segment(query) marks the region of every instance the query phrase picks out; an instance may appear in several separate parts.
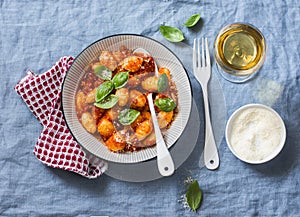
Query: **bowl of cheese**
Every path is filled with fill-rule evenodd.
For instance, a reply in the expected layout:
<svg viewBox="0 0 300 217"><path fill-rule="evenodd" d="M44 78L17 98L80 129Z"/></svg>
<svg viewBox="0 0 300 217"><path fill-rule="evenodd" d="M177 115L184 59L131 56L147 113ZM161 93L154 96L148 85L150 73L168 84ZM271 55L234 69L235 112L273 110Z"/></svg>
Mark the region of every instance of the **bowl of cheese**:
<svg viewBox="0 0 300 217"><path fill-rule="evenodd" d="M283 121L279 114L273 108L260 104L248 104L241 107L234 112L229 119L226 126L225 137L229 148L236 157L245 162L252 164L261 164L270 161L278 155L284 146L286 138L286 129Z"/></svg>

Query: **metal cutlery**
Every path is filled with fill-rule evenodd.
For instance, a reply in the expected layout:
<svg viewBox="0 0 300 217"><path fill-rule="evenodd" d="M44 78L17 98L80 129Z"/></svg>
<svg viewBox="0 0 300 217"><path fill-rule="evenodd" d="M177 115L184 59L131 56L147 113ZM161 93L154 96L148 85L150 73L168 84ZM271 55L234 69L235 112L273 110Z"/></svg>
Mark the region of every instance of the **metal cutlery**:
<svg viewBox="0 0 300 217"><path fill-rule="evenodd" d="M193 68L194 74L196 78L199 82L201 86L203 94L204 105L205 115L205 135L204 156L204 162L206 167L211 170L217 169L219 165L219 158L218 153L211 124L209 104L207 87L211 76L211 69L210 56L207 38L202 38L202 45L200 45L200 39L194 39L193 56ZM199 50L201 46L201 51Z"/></svg>
<svg viewBox="0 0 300 217"><path fill-rule="evenodd" d="M167 146L164 140L159 127L155 111L153 102L152 93L148 93L147 95L147 99L149 106L152 120L154 128L156 138L157 158L157 162L159 173L163 176L171 176L174 172L175 169L173 160L171 156ZM150 55L148 51L147 51L142 48L138 48L133 52L138 53L142 53ZM155 64L155 75L158 76L158 69L156 63Z"/></svg>

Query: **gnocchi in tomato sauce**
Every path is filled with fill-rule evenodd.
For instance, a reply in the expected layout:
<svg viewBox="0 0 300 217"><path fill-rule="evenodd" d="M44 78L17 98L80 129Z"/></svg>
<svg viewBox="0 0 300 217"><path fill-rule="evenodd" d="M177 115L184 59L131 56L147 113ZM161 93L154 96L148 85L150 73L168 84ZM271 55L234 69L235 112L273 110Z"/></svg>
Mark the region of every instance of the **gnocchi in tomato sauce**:
<svg viewBox="0 0 300 217"><path fill-rule="evenodd" d="M153 99L158 120L159 125L163 133L168 129L176 117L178 110L178 104L177 89L175 83L172 79L172 73L168 68L162 67L159 68L159 75L155 75L155 63L153 57L147 54L141 53L136 53L123 46L118 50L114 51L102 51L99 57L90 63L85 69L84 74L80 80L75 99L76 111L78 119L87 132L93 135L100 141L99 145L105 144L109 150L113 152L122 153L137 151L156 145L155 135L150 112L147 100L147 93L153 93Z"/></svg>

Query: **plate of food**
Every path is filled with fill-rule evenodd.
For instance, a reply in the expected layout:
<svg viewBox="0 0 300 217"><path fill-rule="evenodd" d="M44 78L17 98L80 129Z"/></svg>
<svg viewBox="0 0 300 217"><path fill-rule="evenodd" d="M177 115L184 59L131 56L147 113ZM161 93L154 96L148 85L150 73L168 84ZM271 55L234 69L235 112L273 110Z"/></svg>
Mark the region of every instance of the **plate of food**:
<svg viewBox="0 0 300 217"><path fill-rule="evenodd" d="M183 132L188 122L192 105L192 95L190 82L185 68L173 52L156 40L139 35L127 34L106 37L95 42L79 53L66 75L62 87L62 105L64 117L72 135L83 148L95 156L111 162L122 163L135 163L145 161L156 157L156 140L147 99L147 94L152 93L158 122L168 149L173 146ZM134 52L138 47L147 50L149 54ZM159 69L159 73L155 75L155 62Z"/></svg>

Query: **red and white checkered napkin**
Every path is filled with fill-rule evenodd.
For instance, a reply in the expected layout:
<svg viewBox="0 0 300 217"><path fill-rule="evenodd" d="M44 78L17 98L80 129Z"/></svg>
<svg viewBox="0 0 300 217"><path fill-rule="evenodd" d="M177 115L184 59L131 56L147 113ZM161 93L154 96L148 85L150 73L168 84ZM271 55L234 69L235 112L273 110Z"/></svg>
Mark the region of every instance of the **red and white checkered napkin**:
<svg viewBox="0 0 300 217"><path fill-rule="evenodd" d="M105 172L107 168L107 163L102 160L96 158L88 155L74 139L66 125L63 116L61 108L61 85L68 69L71 65L73 61L73 57L62 57L50 70L40 75L35 75L32 71L28 71L27 74L15 87L16 92L20 95L31 111L43 126L43 129L39 137L33 152L34 154L40 161L48 166L65 170L72 171L88 178L95 178Z"/></svg>

